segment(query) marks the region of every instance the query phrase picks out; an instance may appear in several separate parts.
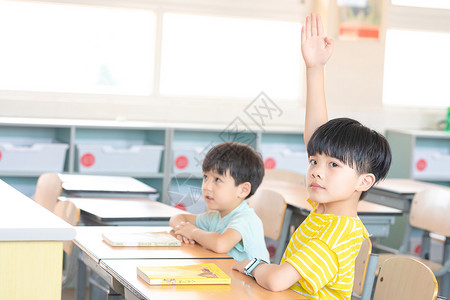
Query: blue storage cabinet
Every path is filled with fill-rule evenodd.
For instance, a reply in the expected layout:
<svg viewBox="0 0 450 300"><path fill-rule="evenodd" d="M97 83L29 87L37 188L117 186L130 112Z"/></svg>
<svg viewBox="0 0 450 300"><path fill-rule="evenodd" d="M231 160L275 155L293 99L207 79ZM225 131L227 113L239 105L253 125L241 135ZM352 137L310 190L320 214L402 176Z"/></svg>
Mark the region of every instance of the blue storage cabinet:
<svg viewBox="0 0 450 300"><path fill-rule="evenodd" d="M450 133L443 131L409 130L394 130L390 129L386 131L386 135L391 147L393 158L388 177L393 178L409 178L437 183L445 185L450 185Z"/></svg>

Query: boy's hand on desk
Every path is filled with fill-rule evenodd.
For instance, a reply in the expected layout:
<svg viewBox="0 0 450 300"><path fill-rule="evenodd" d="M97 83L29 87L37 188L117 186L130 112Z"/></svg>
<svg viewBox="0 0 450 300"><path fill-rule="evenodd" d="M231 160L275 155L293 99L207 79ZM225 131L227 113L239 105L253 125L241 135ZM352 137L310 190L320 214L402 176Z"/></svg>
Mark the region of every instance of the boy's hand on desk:
<svg viewBox="0 0 450 300"><path fill-rule="evenodd" d="M198 230L200 229L188 222L181 222L173 228L172 232L176 238L185 243L193 244L196 242L193 238L193 233Z"/></svg>
<svg viewBox="0 0 450 300"><path fill-rule="evenodd" d="M195 244L195 241L187 238L183 236L178 234L177 236L177 233L176 235L174 230L172 230L171 229L170 234L182 242L188 244Z"/></svg>
<svg viewBox="0 0 450 300"><path fill-rule="evenodd" d="M231 268L234 270L236 270L242 273L246 273L244 271L244 267L251 261L247 259L245 259L243 260L238 262Z"/></svg>

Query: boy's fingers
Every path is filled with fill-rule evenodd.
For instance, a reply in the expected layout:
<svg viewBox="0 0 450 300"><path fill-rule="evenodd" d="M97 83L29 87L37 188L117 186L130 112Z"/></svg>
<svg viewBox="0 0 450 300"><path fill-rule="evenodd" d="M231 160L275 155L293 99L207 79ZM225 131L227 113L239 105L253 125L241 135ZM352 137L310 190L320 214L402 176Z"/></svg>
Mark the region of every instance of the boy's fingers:
<svg viewBox="0 0 450 300"><path fill-rule="evenodd" d="M324 36L324 32L322 20L320 16L321 15L317 15L317 32L319 36Z"/></svg>
<svg viewBox="0 0 450 300"><path fill-rule="evenodd" d="M306 27L302 26L301 31L301 41L303 44L306 40L305 28Z"/></svg>
<svg viewBox="0 0 450 300"><path fill-rule="evenodd" d="M317 36L317 26L316 15L313 13L311 13L311 35L313 36Z"/></svg>
<svg viewBox="0 0 450 300"><path fill-rule="evenodd" d="M305 31L306 39L310 37L311 37L311 25L310 16L307 16L306 18L305 27Z"/></svg>

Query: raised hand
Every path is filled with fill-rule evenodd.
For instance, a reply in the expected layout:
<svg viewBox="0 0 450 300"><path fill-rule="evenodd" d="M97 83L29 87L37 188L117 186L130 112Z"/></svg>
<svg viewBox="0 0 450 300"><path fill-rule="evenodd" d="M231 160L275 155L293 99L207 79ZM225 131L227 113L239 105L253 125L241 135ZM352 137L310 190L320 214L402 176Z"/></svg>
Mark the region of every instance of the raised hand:
<svg viewBox="0 0 450 300"><path fill-rule="evenodd" d="M301 46L303 58L305 62L307 68L323 67L330 57L332 53L333 47L333 40L329 38L324 36L324 31L322 21L320 15L312 13L311 12L311 16L307 16L305 24L302 28L301 37Z"/></svg>

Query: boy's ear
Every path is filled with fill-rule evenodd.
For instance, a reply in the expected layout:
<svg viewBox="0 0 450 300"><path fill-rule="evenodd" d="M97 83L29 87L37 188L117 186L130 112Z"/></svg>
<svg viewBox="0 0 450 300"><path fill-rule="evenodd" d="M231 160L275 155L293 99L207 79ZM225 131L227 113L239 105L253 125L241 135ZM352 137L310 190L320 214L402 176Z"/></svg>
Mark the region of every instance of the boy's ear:
<svg viewBox="0 0 450 300"><path fill-rule="evenodd" d="M357 190L362 192L365 191L369 190L372 187L376 180L375 175L371 173L365 173L360 176L360 181Z"/></svg>
<svg viewBox="0 0 450 300"><path fill-rule="evenodd" d="M238 193L241 198L244 199L250 194L251 190L251 183L249 182L244 182L239 185Z"/></svg>

